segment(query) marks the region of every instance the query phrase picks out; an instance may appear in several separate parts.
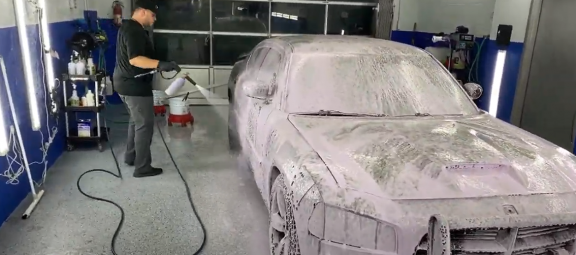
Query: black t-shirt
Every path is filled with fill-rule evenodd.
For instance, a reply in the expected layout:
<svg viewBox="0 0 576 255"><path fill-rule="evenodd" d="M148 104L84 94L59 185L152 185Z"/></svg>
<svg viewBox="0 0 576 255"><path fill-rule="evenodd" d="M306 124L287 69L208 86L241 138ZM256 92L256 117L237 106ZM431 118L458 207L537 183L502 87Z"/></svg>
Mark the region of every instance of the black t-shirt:
<svg viewBox="0 0 576 255"><path fill-rule="evenodd" d="M144 69L131 65L129 61L134 57L143 56L153 59L155 54L153 45L147 32L140 23L133 20L128 20L121 25L117 38L116 53L116 64L113 77L114 87L118 94L128 96L152 96L152 81L153 75L146 75L135 79L134 76L152 71L152 69Z"/></svg>

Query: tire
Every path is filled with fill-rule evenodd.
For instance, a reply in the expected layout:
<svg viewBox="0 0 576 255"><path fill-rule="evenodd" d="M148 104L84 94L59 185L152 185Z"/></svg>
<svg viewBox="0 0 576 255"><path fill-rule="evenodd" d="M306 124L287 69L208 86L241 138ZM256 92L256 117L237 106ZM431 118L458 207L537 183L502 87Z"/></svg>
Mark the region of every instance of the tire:
<svg viewBox="0 0 576 255"><path fill-rule="evenodd" d="M229 107L228 118L228 132L229 150L232 152L239 152L240 150L239 142L235 138L232 132L231 127L232 113L231 108L233 107L232 102L232 96L230 88L228 88Z"/></svg>
<svg viewBox="0 0 576 255"><path fill-rule="evenodd" d="M232 152L238 152L240 151L240 147L237 140L235 138L230 129L228 129L228 134L229 146L229 150Z"/></svg>
<svg viewBox="0 0 576 255"><path fill-rule="evenodd" d="M298 238L296 230L296 226L292 201L293 192L288 190L286 186L283 174L280 174L274 181L270 194L269 205L270 212L269 221L270 251L270 255L282 255L286 254L291 255L301 255L300 251Z"/></svg>
<svg viewBox="0 0 576 255"><path fill-rule="evenodd" d="M230 88L228 88L228 100L230 105L232 105L233 101L233 96L232 92Z"/></svg>

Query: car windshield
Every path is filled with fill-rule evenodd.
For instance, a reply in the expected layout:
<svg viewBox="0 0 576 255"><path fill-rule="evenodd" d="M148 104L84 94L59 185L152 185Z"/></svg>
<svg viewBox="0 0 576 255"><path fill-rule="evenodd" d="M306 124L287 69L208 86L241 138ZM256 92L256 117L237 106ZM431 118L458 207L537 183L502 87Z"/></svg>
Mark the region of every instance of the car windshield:
<svg viewBox="0 0 576 255"><path fill-rule="evenodd" d="M286 110L291 113L301 113L322 111L337 111L349 113L376 114L388 116L411 116L420 114L433 115L469 115L478 113L477 108L459 85L432 57L425 55L384 55L352 54L348 55L322 54L296 54L292 56L288 80Z"/></svg>

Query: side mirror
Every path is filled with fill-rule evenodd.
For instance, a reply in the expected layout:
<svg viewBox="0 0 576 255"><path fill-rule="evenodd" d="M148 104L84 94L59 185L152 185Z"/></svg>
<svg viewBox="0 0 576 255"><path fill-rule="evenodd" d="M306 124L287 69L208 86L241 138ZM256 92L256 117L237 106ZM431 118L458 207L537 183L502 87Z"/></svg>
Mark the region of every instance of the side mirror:
<svg viewBox="0 0 576 255"><path fill-rule="evenodd" d="M476 83L467 83L463 85L463 87L467 94L474 100L480 98L483 92L483 90L482 86Z"/></svg>
<svg viewBox="0 0 576 255"><path fill-rule="evenodd" d="M242 84L245 95L252 98L264 100L268 97L269 88L268 84L261 82L260 82L253 80L250 80L246 81Z"/></svg>
<svg viewBox="0 0 576 255"><path fill-rule="evenodd" d="M237 60L238 61L239 61L243 60L247 58L249 54L249 52L245 52L245 53L240 54Z"/></svg>

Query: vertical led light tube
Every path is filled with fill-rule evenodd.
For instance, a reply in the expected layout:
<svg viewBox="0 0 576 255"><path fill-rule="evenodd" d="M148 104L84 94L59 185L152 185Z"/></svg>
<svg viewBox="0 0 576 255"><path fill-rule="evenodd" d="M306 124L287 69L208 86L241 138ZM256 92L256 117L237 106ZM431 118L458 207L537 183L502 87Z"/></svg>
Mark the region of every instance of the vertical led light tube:
<svg viewBox="0 0 576 255"><path fill-rule="evenodd" d="M19 38L21 52L22 56L22 60L24 68L25 80L27 87L28 102L29 106L31 121L33 130L36 131L40 130L40 119L38 107L38 102L36 97L35 84L32 68L31 61L31 57L29 49L29 44L27 32L26 27L26 13L25 4L24 0L14 0L14 7Z"/></svg>
<svg viewBox="0 0 576 255"><path fill-rule="evenodd" d="M11 110L13 124L15 128L16 136L21 149L22 164L27 174L30 187L33 198L33 200L22 216L23 220L29 218L31 214L36 207L40 200L44 194L44 190L40 190L38 193L36 190L31 172L30 165L27 157L27 153L25 148L21 131L13 99L9 82L7 76L8 74L4 60L1 56L0 58L0 66L1 72L4 77L4 84L6 93L8 100L9 106L10 112Z"/></svg>
<svg viewBox="0 0 576 255"><path fill-rule="evenodd" d="M47 8L44 0L38 0L38 4L40 9L40 25L42 37L43 50L45 63L45 73L47 81L49 95L52 103L53 103L53 92L55 81L54 72L54 68L50 51L52 50L50 38L50 33L48 25L47 14Z"/></svg>
<svg viewBox="0 0 576 255"><path fill-rule="evenodd" d="M7 139L5 122L4 120L4 116L5 108L1 99L0 97L0 156L4 156L8 153L9 149L8 139ZM8 75L6 73L2 73L3 77L4 76ZM0 61L2 61L3 63L2 57L0 57Z"/></svg>
<svg viewBox="0 0 576 255"><path fill-rule="evenodd" d="M489 107L489 114L495 117L497 116L499 101L501 86L506 55L507 51L505 50L499 50L498 52L494 69L493 78L491 89Z"/></svg>
<svg viewBox="0 0 576 255"><path fill-rule="evenodd" d="M496 43L498 50L496 60L494 67L493 77L489 101L489 106L488 111L491 116L497 117L499 104L500 95L506 57L507 49L511 42L512 31L513 29L512 25L508 25L500 24L497 28L496 39Z"/></svg>

